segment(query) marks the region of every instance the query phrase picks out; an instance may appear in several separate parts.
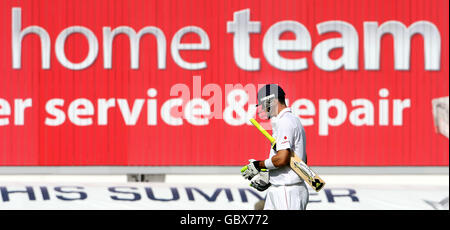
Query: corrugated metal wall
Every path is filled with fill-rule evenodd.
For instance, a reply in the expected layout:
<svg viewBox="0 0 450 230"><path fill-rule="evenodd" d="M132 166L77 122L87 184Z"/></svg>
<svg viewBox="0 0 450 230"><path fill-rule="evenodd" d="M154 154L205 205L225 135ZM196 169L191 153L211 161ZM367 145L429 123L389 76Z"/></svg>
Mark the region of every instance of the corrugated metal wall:
<svg viewBox="0 0 450 230"><path fill-rule="evenodd" d="M308 164L325 166L448 166L448 75L448 1L210 1L206 0L172 1L67 0L63 1L38 0L0 1L0 27L3 32L0 38L0 165L16 166L161 165L240 165L250 158L265 159L268 155L269 144L243 117L242 111L252 113L247 102L227 96L247 92L250 104L255 103L255 92L261 84L276 83L284 88L294 113L301 117L306 131ZM106 29L114 29L124 25L138 32L145 27L151 32L140 37L139 67L133 69L131 65L130 40L124 33L113 37L111 67L105 69ZM441 105L447 105L447 138L436 131L432 100L443 97ZM202 43L202 45L178 46L174 37L183 28L192 31L181 38L180 43ZM49 68L42 64L42 55L49 48ZM21 65L13 67L13 52L20 55ZM409 41L410 53L400 53L402 44ZM379 40L379 68L371 64L375 58ZM293 43L284 47L277 42L278 38ZM50 46L41 47L47 33ZM79 63L86 63L85 69L74 70ZM211 104L210 115L201 103ZM183 65L183 61L191 63L203 63L204 67L191 64ZM13 47L14 41L21 46L21 52ZM73 33L64 40L64 31ZM32 99L29 108L24 99ZM410 65L401 66L402 59ZM200 97L202 101L187 102ZM41 29L42 38L35 34ZM184 97L180 105L176 99ZM399 60L393 59L397 51ZM14 7L17 18L13 19Z"/></svg>

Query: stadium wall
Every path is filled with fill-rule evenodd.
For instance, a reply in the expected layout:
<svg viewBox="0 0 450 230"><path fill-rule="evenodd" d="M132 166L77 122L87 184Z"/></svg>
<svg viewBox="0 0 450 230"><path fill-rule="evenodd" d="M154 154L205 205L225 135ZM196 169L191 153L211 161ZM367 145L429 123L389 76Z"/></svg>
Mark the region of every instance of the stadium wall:
<svg viewBox="0 0 450 230"><path fill-rule="evenodd" d="M254 106L257 89L267 83L277 83L285 89L292 111L301 118L306 131L308 164L317 167L343 166L356 167L448 167L449 160L448 121L448 49L449 8L448 1L355 1L214 1L200 0L178 1L96 1L78 0L56 1L19 0L0 2L1 17L0 57L0 170L12 167L40 167L44 170L53 167L141 167L145 168L238 166L246 163L249 158L265 159L270 145L248 122L248 118L256 116ZM270 123L263 122L264 127L270 129Z"/></svg>

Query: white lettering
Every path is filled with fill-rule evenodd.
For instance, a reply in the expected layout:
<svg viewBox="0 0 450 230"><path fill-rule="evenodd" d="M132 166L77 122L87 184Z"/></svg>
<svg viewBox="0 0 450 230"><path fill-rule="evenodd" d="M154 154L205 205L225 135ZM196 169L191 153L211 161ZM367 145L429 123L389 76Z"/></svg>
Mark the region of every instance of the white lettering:
<svg viewBox="0 0 450 230"><path fill-rule="evenodd" d="M293 21L283 21L277 23L270 27L264 36L263 45L264 56L271 65L278 69L286 71L298 71L303 70L308 68L308 66L306 58L293 59L289 59L281 57L278 52L281 51L311 51L311 40L310 35L308 31L305 26L297 22ZM280 40L279 37L284 33L289 31L294 33L296 38L295 40Z"/></svg>
<svg viewBox="0 0 450 230"><path fill-rule="evenodd" d="M98 53L98 41L95 35L92 31L87 28L80 26L73 26L67 28L61 32L58 36L56 40L55 46L55 50L56 56L59 62L65 67L71 70L82 70L90 66L94 62L97 57ZM75 33L79 33L85 36L88 42L89 48L88 54L82 62L78 63L73 63L66 58L65 51L65 44L67 37Z"/></svg>
<svg viewBox="0 0 450 230"><path fill-rule="evenodd" d="M131 69L138 69L139 67L140 41L143 36L147 34L154 35L157 41L158 69L166 69L166 41L164 33L158 28L150 26L151 27L145 27L138 32L138 33L133 29L127 26L121 26L111 31L111 27L103 27L103 45L104 67L106 69L112 69L112 53L113 41L116 36L120 34L125 34L129 37L130 47Z"/></svg>
<svg viewBox="0 0 450 230"><path fill-rule="evenodd" d="M435 25L427 21L419 21L414 23L408 28L400 22L396 21L388 21L379 26L377 22L364 22L364 34L365 40L364 44L365 58L365 68L368 70L379 70L380 66L380 46L382 37L387 33L391 34L393 36L394 44L394 65L395 70L410 70L410 59L411 39L414 34L419 34L423 37L424 45L425 70L436 71L440 69L441 43L441 39L439 31Z"/></svg>
<svg viewBox="0 0 450 230"><path fill-rule="evenodd" d="M358 49L359 45L358 34L355 28L351 24L341 21L328 21L317 25L317 29L320 35L331 32L337 32L341 34L342 38L333 38L325 40L316 45L314 49L313 55L313 59L316 65L321 69L327 71L334 71L339 69L343 67L347 70L358 70ZM342 48L342 56L338 59L334 60L329 57L329 52L338 48Z"/></svg>
<svg viewBox="0 0 450 230"><path fill-rule="evenodd" d="M342 124L345 120L347 115L347 109L345 103L339 99L334 99L328 100L323 99L319 100L319 135L321 136L328 135L329 133L329 126L338 126ZM329 111L332 107L336 108L337 114L334 118L329 117Z"/></svg>
<svg viewBox="0 0 450 230"><path fill-rule="evenodd" d="M66 118L65 113L61 110L56 107L56 106L60 106L61 108L64 104L64 100L62 99L56 98L48 101L45 106L47 113L55 117L54 119L46 117L45 121L45 125L52 126L57 126L63 124Z"/></svg>
<svg viewBox="0 0 450 230"><path fill-rule="evenodd" d="M190 27L185 27L178 31L174 36L171 43L171 53L174 60L179 66L185 69L192 70L196 70L205 69L207 66L206 62L193 63L187 62L181 58L180 53L179 55L179 50L210 50L210 42L208 36L206 32L200 28L195 26L188 26ZM185 34L189 33L193 33L197 34L200 38L200 43L196 44L189 44L181 43L181 40Z"/></svg>
<svg viewBox="0 0 450 230"><path fill-rule="evenodd" d="M209 124L209 120L208 117L211 113L210 108L210 106L207 101L204 100L199 98L194 98L194 99L188 102L184 108L184 112L185 118L190 124L198 126L207 125Z"/></svg>
<svg viewBox="0 0 450 230"><path fill-rule="evenodd" d="M227 22L227 33L234 33L233 44L233 49L234 59L238 67L244 70L251 71L256 71L260 69L260 62L259 58L255 58L251 57L250 46L250 33L260 33L261 29L261 22L256 22L250 21L250 9L246 9L234 13L234 21L230 22L231 21Z"/></svg>
<svg viewBox="0 0 450 230"><path fill-rule="evenodd" d="M15 99L14 114L14 124L17 125L24 125L25 115L25 110L26 108L30 108L32 105L32 100L33 99L29 98L25 100L21 99Z"/></svg>
<svg viewBox="0 0 450 230"><path fill-rule="evenodd" d="M12 41L13 69L21 69L21 57L22 41L25 36L33 33L39 36L41 44L41 64L43 69L50 69L50 51L51 47L50 42L50 37L46 30L41 27L37 26L30 26L22 30L22 25L21 8L12 8Z"/></svg>
<svg viewBox="0 0 450 230"><path fill-rule="evenodd" d="M68 111L68 116L71 122L76 125L81 126L85 126L92 125L93 121L91 117L85 118L79 117L82 116L90 116L94 114L94 107L90 100L82 98L81 99L77 99L72 102L69 106Z"/></svg>
<svg viewBox="0 0 450 230"><path fill-rule="evenodd" d="M309 126L314 125L314 119L312 118L304 118L306 117L313 116L317 113L316 112L313 102L307 99L299 99L294 102L291 107L292 109L293 114L297 115L300 119L303 126Z"/></svg>

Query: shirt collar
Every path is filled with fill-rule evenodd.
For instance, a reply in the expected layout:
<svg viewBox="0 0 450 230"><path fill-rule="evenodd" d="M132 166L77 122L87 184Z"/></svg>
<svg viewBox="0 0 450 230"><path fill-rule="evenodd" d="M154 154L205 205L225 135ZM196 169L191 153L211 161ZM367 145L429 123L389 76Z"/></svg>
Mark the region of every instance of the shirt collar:
<svg viewBox="0 0 450 230"><path fill-rule="evenodd" d="M290 112L291 112L291 108L285 108L275 117L278 119L282 117L285 113Z"/></svg>

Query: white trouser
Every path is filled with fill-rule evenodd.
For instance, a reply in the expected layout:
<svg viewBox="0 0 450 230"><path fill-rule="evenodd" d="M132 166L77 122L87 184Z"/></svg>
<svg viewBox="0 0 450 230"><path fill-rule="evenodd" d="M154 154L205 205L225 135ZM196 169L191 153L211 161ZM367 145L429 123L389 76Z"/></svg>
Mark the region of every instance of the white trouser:
<svg viewBox="0 0 450 230"><path fill-rule="evenodd" d="M268 190L265 202L264 210L306 210L306 207L309 200L309 193L305 183L303 181L302 183L291 185L286 185L280 186L272 185Z"/></svg>

